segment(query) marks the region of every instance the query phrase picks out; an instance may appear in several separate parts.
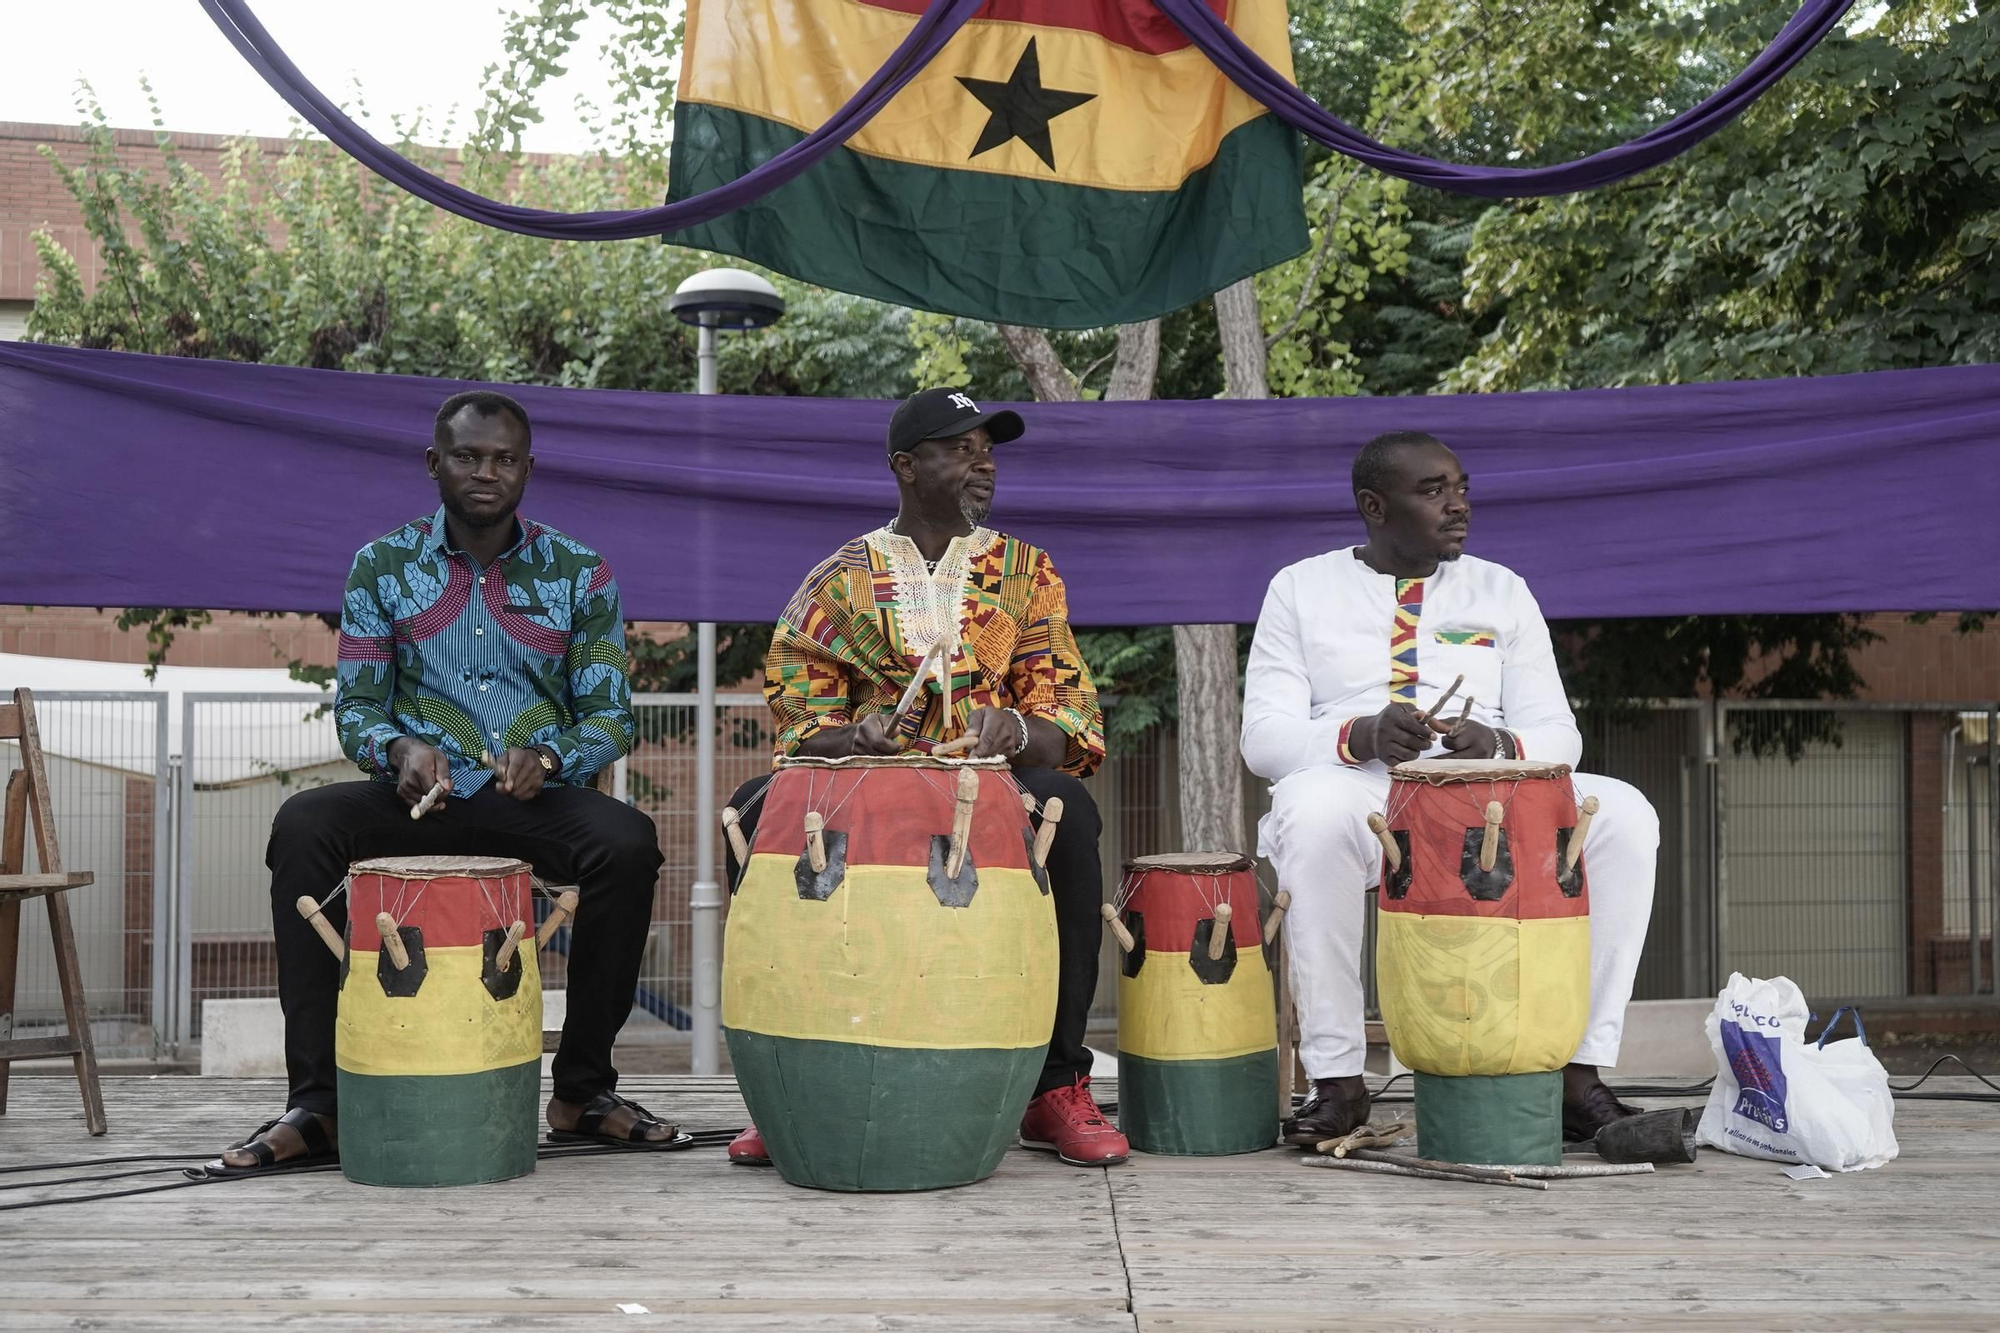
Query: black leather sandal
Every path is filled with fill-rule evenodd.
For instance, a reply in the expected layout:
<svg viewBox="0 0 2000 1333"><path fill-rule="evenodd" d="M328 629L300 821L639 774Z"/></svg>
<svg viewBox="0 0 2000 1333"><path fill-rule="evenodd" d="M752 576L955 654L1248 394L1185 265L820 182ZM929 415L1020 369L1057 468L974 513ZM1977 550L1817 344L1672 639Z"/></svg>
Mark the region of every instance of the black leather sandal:
<svg viewBox="0 0 2000 1333"><path fill-rule="evenodd" d="M598 1094L587 1104L574 1130L549 1129L548 1140L552 1143L593 1143L640 1151L672 1151L693 1147L693 1136L663 1122L634 1101L608 1090ZM623 1137L604 1131L604 1121L620 1107L630 1107L636 1115L635 1122ZM654 1127L670 1130L666 1138L654 1140L645 1137Z"/></svg>
<svg viewBox="0 0 2000 1333"><path fill-rule="evenodd" d="M339 1161L337 1147L316 1115L302 1108L293 1108L274 1120L267 1121L249 1136L230 1146L230 1151L247 1150L257 1159L253 1166L236 1166L228 1164L219 1157L203 1165L199 1170L202 1175L213 1177L243 1176L274 1173L311 1166L318 1166ZM287 1125L300 1135L306 1149L305 1154L281 1160L276 1159L276 1151L264 1136L280 1124Z"/></svg>

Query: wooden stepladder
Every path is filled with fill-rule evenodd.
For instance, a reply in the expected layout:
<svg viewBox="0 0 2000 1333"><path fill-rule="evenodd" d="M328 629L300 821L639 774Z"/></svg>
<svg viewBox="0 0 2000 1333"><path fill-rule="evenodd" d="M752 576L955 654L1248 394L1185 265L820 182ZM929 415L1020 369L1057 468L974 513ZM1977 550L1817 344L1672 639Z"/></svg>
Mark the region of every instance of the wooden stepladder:
<svg viewBox="0 0 2000 1333"><path fill-rule="evenodd" d="M47 774L30 690L15 689L11 703L0 703L0 741L18 741L21 765L9 777L5 790L4 823L0 823L0 1115L5 1113L11 1060L69 1055L73 1059L90 1135L103 1135L107 1128L74 931L65 894L93 883L90 872L64 872L51 804ZM18 1038L13 1035L22 903L38 896L46 901L67 1032L53 1037ZM31 825L35 836L38 872L30 874L25 869L26 834Z"/></svg>

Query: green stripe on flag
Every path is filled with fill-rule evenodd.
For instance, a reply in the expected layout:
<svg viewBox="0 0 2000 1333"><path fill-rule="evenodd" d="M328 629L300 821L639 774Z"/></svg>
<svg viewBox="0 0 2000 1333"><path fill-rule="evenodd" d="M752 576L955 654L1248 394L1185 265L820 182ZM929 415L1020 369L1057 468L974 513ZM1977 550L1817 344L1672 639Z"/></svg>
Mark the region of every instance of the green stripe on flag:
<svg viewBox="0 0 2000 1333"><path fill-rule="evenodd" d="M1259 1151L1277 1142L1277 1053L1273 1049L1232 1058L1199 1060L1157 1060L1118 1052L1118 1124L1135 1150L1162 1155L1224 1155Z"/></svg>
<svg viewBox="0 0 2000 1333"><path fill-rule="evenodd" d="M1301 253L1309 242L1300 204L1302 157L1300 138L1272 115L1262 115L1226 135L1215 158L1174 191L1125 191L899 162L839 148L800 177L739 210L665 238L675 244L736 255L814 284L924 310L1047 328L1086 328L1143 320L1190 305L1212 292ZM803 139L801 131L751 114L685 101L677 109L669 198L686 198L723 185Z"/></svg>

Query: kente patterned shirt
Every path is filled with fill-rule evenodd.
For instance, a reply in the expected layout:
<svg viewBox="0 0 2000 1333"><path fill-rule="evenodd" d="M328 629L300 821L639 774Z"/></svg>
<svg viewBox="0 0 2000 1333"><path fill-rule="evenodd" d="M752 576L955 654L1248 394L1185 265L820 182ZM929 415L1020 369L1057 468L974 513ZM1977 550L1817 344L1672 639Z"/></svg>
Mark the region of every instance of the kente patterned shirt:
<svg viewBox="0 0 2000 1333"><path fill-rule="evenodd" d="M934 642L947 644L912 711L893 729L909 749L925 753L962 732L971 713L982 707L1012 708L1055 725L1068 740L1060 768L1086 777L1104 757L1102 717L1093 683L1069 626L1064 585L1048 555L1034 545L982 528L954 540L932 573L911 540L884 527L849 542L813 570L793 596L776 627L767 658L765 694L775 719L777 754L785 757L822 729L845 726L871 714L893 712Z"/></svg>
<svg viewBox="0 0 2000 1333"><path fill-rule="evenodd" d="M619 598L610 568L599 554L559 532L528 520L517 521L518 542L485 568L448 544L443 508L361 548L346 585L338 649L336 718L343 749L366 773L392 779L387 753L392 741L406 736L436 747L449 758L454 796L470 796L491 779L491 771L478 762L481 752L545 744L560 757L560 768L548 780L580 785L630 749L635 735Z"/></svg>

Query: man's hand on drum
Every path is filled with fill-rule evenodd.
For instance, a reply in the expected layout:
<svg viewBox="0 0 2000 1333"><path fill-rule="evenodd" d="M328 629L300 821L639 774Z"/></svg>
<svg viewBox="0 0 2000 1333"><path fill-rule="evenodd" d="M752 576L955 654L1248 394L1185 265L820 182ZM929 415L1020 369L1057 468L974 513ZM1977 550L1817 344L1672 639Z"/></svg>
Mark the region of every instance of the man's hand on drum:
<svg viewBox="0 0 2000 1333"><path fill-rule="evenodd" d="M983 707L974 711L968 719L966 731L978 738L970 753L971 758L998 757L1012 759L1024 749L1024 725L1013 711L992 707Z"/></svg>
<svg viewBox="0 0 2000 1333"><path fill-rule="evenodd" d="M390 765L398 771L397 794L409 805L413 807L426 797L439 782L446 785L435 806L441 807L450 794L450 775L448 759L439 749L409 737L400 737L390 745L387 756Z"/></svg>
<svg viewBox="0 0 2000 1333"><path fill-rule="evenodd" d="M1438 717L1429 723L1433 729L1442 732L1444 748L1455 757L1471 759L1494 758L1498 752L1498 738L1494 729L1469 718L1456 723Z"/></svg>
<svg viewBox="0 0 2000 1333"><path fill-rule="evenodd" d="M1380 759L1391 766L1417 758L1429 749L1434 739L1432 727L1426 724L1419 710L1407 703L1392 702L1375 716L1358 721L1349 734L1349 747L1360 760Z"/></svg>
<svg viewBox="0 0 2000 1333"><path fill-rule="evenodd" d="M509 748L494 760L495 786L501 792L523 802L534 800L542 790L549 770L542 761L541 752L536 748Z"/></svg>
<svg viewBox="0 0 2000 1333"><path fill-rule="evenodd" d="M851 754L879 756L899 754L904 748L901 740L891 732L893 721L890 714L869 714L848 729Z"/></svg>

